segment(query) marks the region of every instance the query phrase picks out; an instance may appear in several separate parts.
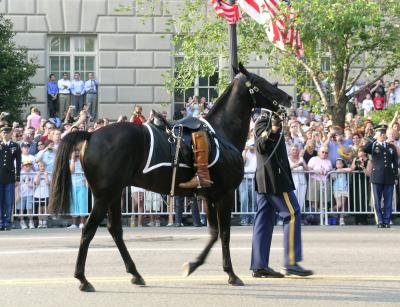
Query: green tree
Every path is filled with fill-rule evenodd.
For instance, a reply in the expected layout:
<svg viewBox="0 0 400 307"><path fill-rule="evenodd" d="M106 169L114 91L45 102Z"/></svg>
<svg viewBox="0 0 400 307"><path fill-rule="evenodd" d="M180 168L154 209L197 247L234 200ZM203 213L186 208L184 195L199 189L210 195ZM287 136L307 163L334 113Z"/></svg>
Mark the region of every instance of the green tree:
<svg viewBox="0 0 400 307"><path fill-rule="evenodd" d="M30 93L30 90L34 87L30 81L30 78L36 74L37 65L33 59L28 60L27 49L17 47L13 41L14 34L12 30L12 22L0 14L0 112L9 112L10 116L6 119L9 121L20 120L23 107L29 104L35 100Z"/></svg>
<svg viewBox="0 0 400 307"><path fill-rule="evenodd" d="M297 58L292 50L281 51L270 44L262 27L246 15L238 26L239 60L245 63L249 61L249 56L253 55L267 59L267 65L288 80L294 80L298 91L308 91L313 93L317 103L330 115L336 124L343 125L348 101L354 96L350 89L361 79L368 80L367 87L386 75L391 74L400 66L400 29L399 24L400 2L396 0L311 0L307 1L291 1L297 14L296 27L300 31L305 50L305 57ZM198 0L186 0L180 16L171 19L171 25L176 31L173 41L177 50L185 55L183 60L177 64L175 75L166 79L166 85L169 90L179 87L188 88L196 76L210 76L218 69L215 64L216 59L228 65L228 24L216 15L208 1ZM226 73L221 79L222 84L227 82ZM322 68L327 59L329 59L329 67Z"/></svg>

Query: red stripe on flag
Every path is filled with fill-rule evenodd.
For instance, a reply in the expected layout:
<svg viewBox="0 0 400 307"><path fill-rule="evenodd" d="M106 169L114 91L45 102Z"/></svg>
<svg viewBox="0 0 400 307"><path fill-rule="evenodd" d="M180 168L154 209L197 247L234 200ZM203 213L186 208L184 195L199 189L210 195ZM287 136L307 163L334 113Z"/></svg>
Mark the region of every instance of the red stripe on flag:
<svg viewBox="0 0 400 307"><path fill-rule="evenodd" d="M253 0L246 0L247 3L251 6L258 12L260 12L260 9L257 3Z"/></svg>
<svg viewBox="0 0 400 307"><path fill-rule="evenodd" d="M223 17L227 20L229 24L233 24L238 22L240 20L241 16L238 5L234 4L233 5L229 3L225 2L221 0L211 0L211 2L216 12L219 16Z"/></svg>

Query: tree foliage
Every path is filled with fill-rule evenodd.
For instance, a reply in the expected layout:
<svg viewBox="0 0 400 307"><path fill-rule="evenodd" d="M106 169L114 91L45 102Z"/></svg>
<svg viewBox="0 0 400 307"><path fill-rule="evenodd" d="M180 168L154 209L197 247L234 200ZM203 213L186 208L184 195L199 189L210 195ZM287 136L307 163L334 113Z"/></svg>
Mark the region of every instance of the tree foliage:
<svg viewBox="0 0 400 307"><path fill-rule="evenodd" d="M292 1L292 5L297 13L296 26L300 32L305 50L305 57L297 58L292 50L281 51L267 42L267 37L262 27L245 15L238 27L239 60L247 64L250 56L264 57L267 61L267 66L273 69L287 80L294 80L298 91L308 91L314 94L314 102L320 104L323 110L331 115L335 123L343 125L346 105L352 97L349 93L351 88L360 79L367 80L369 85L386 75L391 74L400 66L400 29L399 24L400 2L396 0L310 0L306 1ZM211 76L217 69L216 60L222 61L227 68L229 53L228 24L221 18L217 17L208 1L198 0L186 0L181 15L171 20L171 25L176 33L173 40L176 50L184 54L183 60L177 64L175 75L167 79L166 85L169 90L179 87L188 88L196 76ZM227 83L226 71L220 81ZM329 64L322 68L328 59Z"/></svg>
<svg viewBox="0 0 400 307"><path fill-rule="evenodd" d="M34 101L34 99L30 93L30 92L34 87L30 81L30 78L36 74L37 65L33 59L28 60L27 50L23 48L18 48L13 41L14 34L12 30L12 22L0 14L0 112L10 112L9 120L11 121L20 119L23 107Z"/></svg>

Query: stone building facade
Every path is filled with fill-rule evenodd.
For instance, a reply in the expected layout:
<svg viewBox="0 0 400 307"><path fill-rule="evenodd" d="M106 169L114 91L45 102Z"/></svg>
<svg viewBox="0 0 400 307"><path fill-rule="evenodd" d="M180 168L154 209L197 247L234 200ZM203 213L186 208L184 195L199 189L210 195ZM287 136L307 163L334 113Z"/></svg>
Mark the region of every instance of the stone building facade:
<svg viewBox="0 0 400 307"><path fill-rule="evenodd" d="M121 114L130 115L136 103L143 105L145 116L152 107L159 110L167 110L170 115L173 111L175 103L181 103L186 98L181 95L171 95L163 88L164 80L163 75L171 72L174 62L171 52L171 34L166 25L171 15L178 13L183 2L172 0L163 0L152 12L152 16L144 16L149 11L146 5L153 0L142 1L143 7L131 0L0 0L0 14L3 14L14 23L15 39L17 45L28 47L29 56L37 58L40 67L32 81L36 86L32 93L36 98L38 107L45 112L46 86L49 73L55 73L58 77L65 71L72 75L76 71L81 72L82 79L86 80L87 73L93 70L99 82L99 115L115 119ZM262 75L269 75L269 81L276 81L280 78L273 77L263 68L265 64L255 59L247 66L253 71ZM210 99L215 93L212 88L215 82L204 80L199 82L203 89L203 93L207 93ZM121 12L115 10L122 5L131 9ZM293 87L283 85L283 89L293 94Z"/></svg>

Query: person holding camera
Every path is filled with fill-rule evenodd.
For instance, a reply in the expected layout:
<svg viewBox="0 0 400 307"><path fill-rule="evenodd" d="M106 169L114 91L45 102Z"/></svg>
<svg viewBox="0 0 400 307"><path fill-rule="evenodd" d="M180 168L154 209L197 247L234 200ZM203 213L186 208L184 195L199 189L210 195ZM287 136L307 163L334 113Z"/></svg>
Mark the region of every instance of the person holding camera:
<svg viewBox="0 0 400 307"><path fill-rule="evenodd" d="M302 258L301 229L301 219L300 208L296 196L294 192L295 188L284 140L280 133L283 133L279 118L272 119L268 116L261 115L255 125L255 142L257 162L256 176L257 206L254 222L252 245L251 268L254 278L281 278L287 275L308 276L314 273L310 270L304 269L298 263ZM273 230L277 211L283 220L284 236L284 267L281 273L275 271L269 267L269 257Z"/></svg>
<svg viewBox="0 0 400 307"><path fill-rule="evenodd" d="M370 186L369 178L371 166L371 162L368 158L367 154L363 150L362 148L358 148L357 155L353 160L351 167L352 173L352 178L353 182L350 185L350 211L355 212L362 212L364 207L369 204ZM355 214L355 225L368 225L367 218L368 216L364 214Z"/></svg>
<svg viewBox="0 0 400 307"><path fill-rule="evenodd" d="M133 114L130 119L130 122L136 124L140 125L144 123L145 123L146 119L145 118L142 114L142 106L138 105L135 105L134 113Z"/></svg>
<svg viewBox="0 0 400 307"><path fill-rule="evenodd" d="M21 151L19 145L11 140L11 127L3 126L0 130L1 139L0 148L0 230L11 230L11 225L12 209L14 204L15 194L15 185L18 187L20 179L21 163Z"/></svg>
<svg viewBox="0 0 400 307"><path fill-rule="evenodd" d="M50 173L53 171L53 166L56 154L56 152L54 148L54 142L49 139L44 142L44 148L38 152L35 158L35 162L38 163L41 161L43 162L46 168L46 171Z"/></svg>

